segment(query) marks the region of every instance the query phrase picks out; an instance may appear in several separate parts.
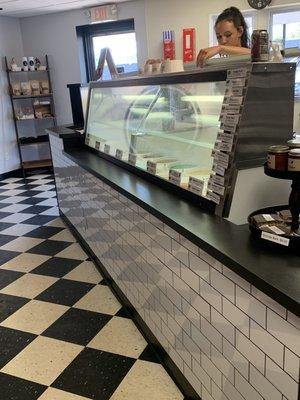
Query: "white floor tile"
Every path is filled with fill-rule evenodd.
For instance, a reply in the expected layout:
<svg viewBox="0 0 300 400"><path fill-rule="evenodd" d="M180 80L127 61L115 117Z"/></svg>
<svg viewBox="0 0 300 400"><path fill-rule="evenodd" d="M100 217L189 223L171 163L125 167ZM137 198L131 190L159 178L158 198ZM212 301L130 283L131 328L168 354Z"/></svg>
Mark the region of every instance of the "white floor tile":
<svg viewBox="0 0 300 400"><path fill-rule="evenodd" d="M141 398L144 400L183 400L184 397L170 377L160 364L137 360L117 389L113 394L110 400L141 400Z"/></svg>
<svg viewBox="0 0 300 400"><path fill-rule="evenodd" d="M64 276L64 279L66 279L84 282L95 284L97 284L103 279L101 275L96 268L93 263L89 261L85 261L79 265L74 269ZM51 241L55 238L51 237Z"/></svg>
<svg viewBox="0 0 300 400"><path fill-rule="evenodd" d="M56 257L68 258L73 259L81 260L83 261L87 259L88 257L88 255L84 252L79 244L75 243L71 245L64 250L57 254L56 253Z"/></svg>
<svg viewBox="0 0 300 400"><path fill-rule="evenodd" d="M66 226L61 218L57 218L53 220L46 224L45 226L49 226L56 227L66 228Z"/></svg>
<svg viewBox="0 0 300 400"><path fill-rule="evenodd" d="M14 197L9 197L6 199L4 199L0 200L1 205L2 203L9 204L15 204L25 200L29 198L28 196L24 197L26 196L12 196Z"/></svg>
<svg viewBox="0 0 300 400"><path fill-rule="evenodd" d="M39 336L32 342L21 352L7 364L2 368L1 372L2 372L31 381L50 386L53 382L61 373L74 359L81 351L84 347L77 345L45 337Z"/></svg>
<svg viewBox="0 0 300 400"><path fill-rule="evenodd" d="M37 198L51 198L56 196L56 192L54 191L47 191L45 192L41 192L34 196L32 197Z"/></svg>
<svg viewBox="0 0 300 400"><path fill-rule="evenodd" d="M57 206L55 207L53 207L41 213L40 215L58 216L59 216L59 210Z"/></svg>
<svg viewBox="0 0 300 400"><path fill-rule="evenodd" d="M36 191L46 191L51 190L55 188L55 185L49 185L44 184L37 186L31 189L31 190Z"/></svg>
<svg viewBox="0 0 300 400"><path fill-rule="evenodd" d="M21 180L23 178L19 177L20 178L15 177L15 179L13 176L12 178L8 178L4 180L1 180L2 183L13 183Z"/></svg>
<svg viewBox="0 0 300 400"><path fill-rule="evenodd" d="M53 207L57 206L58 202L57 204L57 199L55 198L51 198L40 202L39 205L44 206L53 206Z"/></svg>
<svg viewBox="0 0 300 400"><path fill-rule="evenodd" d="M76 240L72 234L69 229L65 229L51 237L51 240L62 241L68 242L72 242L75 243L76 241Z"/></svg>
<svg viewBox="0 0 300 400"><path fill-rule="evenodd" d="M26 189L11 189L13 190L8 190L4 192L1 192L1 196L16 196L21 195L24 191L25 193Z"/></svg>
<svg viewBox="0 0 300 400"><path fill-rule="evenodd" d="M31 271L52 257L48 256L35 254L25 253L24 253L15 257L11 260L1 265L0 269L3 269L17 271L27 273Z"/></svg>
<svg viewBox="0 0 300 400"><path fill-rule="evenodd" d="M31 205L25 204L21 204L15 203L17 204L8 205L8 206L1 209L0 211L3 212L17 213L22 211L30 207L31 207Z"/></svg>
<svg viewBox="0 0 300 400"><path fill-rule="evenodd" d="M127 318L113 317L92 340L88 345L88 347L134 358L138 358L147 345L147 343L133 322L133 321Z"/></svg>
<svg viewBox="0 0 300 400"><path fill-rule="evenodd" d="M32 238L28 237L19 237L4 245L0 247L0 250L4 250L21 252L25 252L45 241L45 239Z"/></svg>
<svg viewBox="0 0 300 400"><path fill-rule="evenodd" d="M59 279L51 277L33 274L28 273L7 286L0 291L0 293L17 296L34 299L38 295L44 291L57 281Z"/></svg>
<svg viewBox="0 0 300 400"><path fill-rule="evenodd" d="M120 310L121 306L119 302L113 294L109 287L101 285L96 286L76 303L73 308L78 308L91 311L108 314L110 315L114 315Z"/></svg>
<svg viewBox="0 0 300 400"><path fill-rule="evenodd" d="M38 399L39 400L88 400L90 399L80 396L67 392L63 391L53 388L49 387Z"/></svg>
<svg viewBox="0 0 300 400"><path fill-rule="evenodd" d="M52 303L48 303L43 301L32 300L26 304L5 320L1 322L0 326L18 330L32 333L37 335L41 334L59 318L69 309L69 307Z"/></svg>
<svg viewBox="0 0 300 400"><path fill-rule="evenodd" d="M0 222L15 223L15 224L23 222L35 216L37 214L14 213L16 214L11 214L11 215L4 218L0 220Z"/></svg>
<svg viewBox="0 0 300 400"><path fill-rule="evenodd" d="M5 235L18 236L22 236L30 232L39 227L38 225L32 225L28 224L24 223L26 224L17 224L6 229L2 231L1 230L1 234Z"/></svg>

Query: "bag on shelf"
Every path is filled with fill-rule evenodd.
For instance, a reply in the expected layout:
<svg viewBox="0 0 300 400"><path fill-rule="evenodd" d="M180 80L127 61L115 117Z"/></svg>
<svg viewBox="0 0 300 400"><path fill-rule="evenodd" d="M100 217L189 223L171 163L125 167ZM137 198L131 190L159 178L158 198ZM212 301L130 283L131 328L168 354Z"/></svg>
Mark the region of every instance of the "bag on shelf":
<svg viewBox="0 0 300 400"><path fill-rule="evenodd" d="M30 83L32 94L32 95L36 96L41 94L40 90L40 86L39 81L35 80L31 80Z"/></svg>
<svg viewBox="0 0 300 400"><path fill-rule="evenodd" d="M30 96L32 94L31 89L31 87L30 82L22 82L20 83L21 87L21 91L22 95Z"/></svg>
<svg viewBox="0 0 300 400"><path fill-rule="evenodd" d="M44 80L40 81L41 94L49 94L50 92L49 85L49 81L47 80Z"/></svg>
<svg viewBox="0 0 300 400"><path fill-rule="evenodd" d="M15 96L20 96L21 94L21 86L20 82L12 82L11 85L12 95Z"/></svg>

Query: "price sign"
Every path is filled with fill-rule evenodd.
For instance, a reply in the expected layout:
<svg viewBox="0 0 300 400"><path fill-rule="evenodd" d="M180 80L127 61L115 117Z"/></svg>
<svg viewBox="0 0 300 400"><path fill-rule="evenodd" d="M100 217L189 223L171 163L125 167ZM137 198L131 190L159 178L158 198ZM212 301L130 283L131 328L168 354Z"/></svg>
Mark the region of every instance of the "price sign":
<svg viewBox="0 0 300 400"><path fill-rule="evenodd" d="M136 165L137 157L136 155L131 153L130 155L129 153L128 162L128 163L134 166Z"/></svg>
<svg viewBox="0 0 300 400"><path fill-rule="evenodd" d="M109 154L110 152L110 145L106 144L105 143L104 149L104 153Z"/></svg>
<svg viewBox="0 0 300 400"><path fill-rule="evenodd" d="M96 141L95 145L95 149L98 150L100 149L100 142L98 141Z"/></svg>
<svg viewBox="0 0 300 400"><path fill-rule="evenodd" d="M147 161L147 172L154 174L156 174L157 169L157 165L156 163L151 161Z"/></svg>
<svg viewBox="0 0 300 400"><path fill-rule="evenodd" d="M174 170L170 170L169 173L169 181L176 185L180 186L181 180L181 172Z"/></svg>
<svg viewBox="0 0 300 400"><path fill-rule="evenodd" d="M275 234L273 234L266 232L262 232L261 237L262 238L269 241L274 242L287 247L289 246L290 240L286 238L279 236Z"/></svg>
<svg viewBox="0 0 300 400"><path fill-rule="evenodd" d="M120 160L122 160L123 156L123 151L119 149L117 149L115 155L116 158Z"/></svg>

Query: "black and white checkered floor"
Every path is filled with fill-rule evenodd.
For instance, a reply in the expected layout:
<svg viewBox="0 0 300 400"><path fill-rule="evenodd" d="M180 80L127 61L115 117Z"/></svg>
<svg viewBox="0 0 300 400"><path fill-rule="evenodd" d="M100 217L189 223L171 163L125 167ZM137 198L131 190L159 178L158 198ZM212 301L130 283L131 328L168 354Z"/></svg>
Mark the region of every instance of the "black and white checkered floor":
<svg viewBox="0 0 300 400"><path fill-rule="evenodd" d="M0 398L4 400L78 400L91 399L108 400L182 400L183 396L156 358L145 340L104 281L94 265L59 218L53 175L32 175L26 182L20 178L11 178L0 181Z"/></svg>

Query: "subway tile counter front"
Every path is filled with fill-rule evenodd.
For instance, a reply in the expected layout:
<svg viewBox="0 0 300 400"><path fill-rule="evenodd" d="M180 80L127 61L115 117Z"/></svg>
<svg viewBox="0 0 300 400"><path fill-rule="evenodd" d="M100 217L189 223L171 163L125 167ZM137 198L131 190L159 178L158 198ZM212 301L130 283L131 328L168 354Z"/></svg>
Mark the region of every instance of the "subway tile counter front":
<svg viewBox="0 0 300 400"><path fill-rule="evenodd" d="M105 183L73 162L63 154L63 140L50 134L51 147L55 171L59 208L95 254L120 290L128 300L173 362L202 400L297 400L299 388L299 359L300 353L299 318L161 221Z"/></svg>

